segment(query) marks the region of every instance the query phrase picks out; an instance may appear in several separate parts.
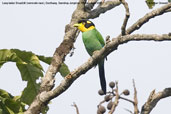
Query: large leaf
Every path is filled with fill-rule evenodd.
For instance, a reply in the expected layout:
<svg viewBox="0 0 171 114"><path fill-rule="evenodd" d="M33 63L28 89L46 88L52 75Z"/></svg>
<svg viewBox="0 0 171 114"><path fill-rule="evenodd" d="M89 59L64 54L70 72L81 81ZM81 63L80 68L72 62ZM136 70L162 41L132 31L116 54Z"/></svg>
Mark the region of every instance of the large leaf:
<svg viewBox="0 0 171 114"><path fill-rule="evenodd" d="M42 71L38 68L28 63L29 64L23 64L17 63L17 66L20 71L23 80L28 81L27 86L24 90L22 94L21 99L24 103L29 104L33 101L35 97L38 93L40 84L36 83L36 80L41 76L43 76Z"/></svg>
<svg viewBox="0 0 171 114"><path fill-rule="evenodd" d="M59 70L60 74L64 77L70 73L70 71L68 67L65 63L62 63ZM40 60L50 65L51 61L52 61L52 57L46 57L41 55L37 55L37 56L39 59Z"/></svg>
<svg viewBox="0 0 171 114"><path fill-rule="evenodd" d="M41 70L43 70L42 65L41 67L39 59L34 53L30 52L23 51L16 49L11 49L11 51L15 53L17 56L19 58L23 61L21 62L29 63L34 66L40 69Z"/></svg>
<svg viewBox="0 0 171 114"><path fill-rule="evenodd" d="M40 63L39 59L44 62L48 64L50 64L52 59L52 57L36 56L34 53L30 52L22 51L17 49L13 49L9 50L7 49L4 49L0 50L0 66L1 68L3 64L7 62L15 62L19 70L23 81L27 81L27 86L22 93L23 94L19 97L17 97L20 102L30 105L30 104L33 100L37 94L39 89L40 85L39 83L36 83L36 80L43 76L43 72L42 74L43 69ZM20 109L18 103L14 100L8 99L1 97L0 96L0 101L3 101L3 103L0 102L0 114L17 114L22 113L23 110ZM67 65L63 63L62 63L60 68L59 70L60 74L64 77L70 72ZM42 109L42 113L44 114L47 112L48 108L49 107L44 107L44 109ZM9 96L11 95L7 93L2 95L5 97L5 96ZM21 112L16 112L19 108ZM8 98L15 98L12 96Z"/></svg>
<svg viewBox="0 0 171 114"><path fill-rule="evenodd" d="M146 3L150 10L151 9L155 6L155 4L154 0L146 0Z"/></svg>
<svg viewBox="0 0 171 114"><path fill-rule="evenodd" d="M39 89L40 84L36 83L36 81L38 78L43 76L42 69L43 71L42 65L41 67L40 62L37 56L31 52L22 51L17 49L12 49L10 50L6 49L2 49L4 50L0 50L0 67L5 63L10 61L12 62L16 62L16 64L21 74L22 79L23 81L27 81L27 86L24 90L21 97L22 102L23 102L29 105L33 100L37 94Z"/></svg>
<svg viewBox="0 0 171 114"><path fill-rule="evenodd" d="M22 114L25 110L25 104L19 100L21 98L17 96L18 97L14 97L10 94L4 90L0 89L0 114Z"/></svg>
<svg viewBox="0 0 171 114"><path fill-rule="evenodd" d="M31 52L22 51L17 49L13 49L9 50L8 49L4 49L0 50L0 68L4 63L12 61L11 62L23 63L21 64L31 63L32 65L37 67L41 69L42 70L43 70L42 65L41 67L40 62L37 56Z"/></svg>

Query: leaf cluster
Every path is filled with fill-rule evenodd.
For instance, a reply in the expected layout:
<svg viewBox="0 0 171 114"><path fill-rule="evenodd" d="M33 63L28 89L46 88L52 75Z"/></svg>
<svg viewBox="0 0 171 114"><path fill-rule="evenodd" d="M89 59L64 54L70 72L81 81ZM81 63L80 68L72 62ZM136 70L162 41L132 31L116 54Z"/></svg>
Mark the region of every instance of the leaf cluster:
<svg viewBox="0 0 171 114"><path fill-rule="evenodd" d="M33 53L32 52L22 51L18 49L9 49L11 50L5 49L1 49L0 52L0 69L5 63L10 62L15 62L17 67L20 72L22 80L27 82L27 85L22 92L23 93L19 96L13 96L9 93L4 90L0 89L0 114L17 114L23 112L25 109L25 105L30 105L39 91L40 83L39 84L37 80L39 80L42 76L43 78L43 68L40 63L40 61L49 64L51 63L52 57L50 57L40 56ZM70 72L66 64L64 63L63 63L60 68L60 74L64 77ZM45 113L48 109L48 107L46 107L44 111L41 113Z"/></svg>

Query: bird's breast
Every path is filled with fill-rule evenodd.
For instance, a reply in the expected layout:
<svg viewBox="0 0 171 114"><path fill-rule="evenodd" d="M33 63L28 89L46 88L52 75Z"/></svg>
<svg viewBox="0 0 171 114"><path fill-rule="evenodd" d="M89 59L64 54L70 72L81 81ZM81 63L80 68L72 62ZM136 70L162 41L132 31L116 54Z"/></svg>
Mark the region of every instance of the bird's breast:
<svg viewBox="0 0 171 114"><path fill-rule="evenodd" d="M98 39L96 34L92 31L86 31L88 32L83 32L82 36L85 47L87 51L90 55L92 55L94 51L99 50L102 48L102 47Z"/></svg>

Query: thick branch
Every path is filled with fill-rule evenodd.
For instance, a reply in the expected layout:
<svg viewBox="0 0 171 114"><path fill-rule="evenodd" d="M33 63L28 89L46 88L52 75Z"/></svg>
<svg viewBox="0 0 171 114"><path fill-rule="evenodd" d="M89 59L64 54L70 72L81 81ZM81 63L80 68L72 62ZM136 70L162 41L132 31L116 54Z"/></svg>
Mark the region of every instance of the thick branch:
<svg viewBox="0 0 171 114"><path fill-rule="evenodd" d="M84 10L85 9L85 5L86 1L84 0L79 0L79 4L77 5L77 9L80 10Z"/></svg>
<svg viewBox="0 0 171 114"><path fill-rule="evenodd" d="M85 0L79 0L79 3L81 3L77 5L77 9L73 12L72 16L71 21L65 28L65 32L64 39L60 45L56 50L53 56L52 62L51 63L48 68L45 75L42 79L40 88L40 92L36 97L32 103L29 108L24 114L39 114L42 106L46 105L48 102L54 96L49 96L44 97L45 95L48 91L51 92L50 90L54 87L54 83L55 79L54 78L59 69L61 64L65 59L66 56L70 51L73 47L73 45L75 41L78 34L78 30L72 26L76 23L81 19L87 19L90 17L90 13L86 12L85 9ZM59 91L59 95L61 92L66 90L68 86L63 85L63 87L60 86L61 91ZM102 12L98 12L99 16ZM98 16L95 16L92 18L96 18ZM71 84L70 82L69 84ZM64 89L61 89L62 88Z"/></svg>
<svg viewBox="0 0 171 114"><path fill-rule="evenodd" d="M58 87L53 90L52 89L54 86L54 77L58 71L62 62L63 62L66 56L70 51L73 47L74 42L78 32L72 25L78 22L78 20L85 18L83 19L95 18L99 16L100 14L105 12L111 9L120 4L119 0L115 0L117 1L108 1L99 6L95 9L90 12L85 12L84 9L84 4L80 5L79 4L76 10L75 10L72 16L71 22L67 25L66 24L64 40L56 50L53 56L52 62L42 80L40 88L40 92L32 103L29 108L24 114L39 114L42 106L43 106L47 105L48 101L64 92L74 81L76 79L81 75L86 72L91 68L98 62L100 58L103 58L113 51L116 50L119 45L125 43L129 41L138 40L154 40L156 41L171 40L171 36L165 35L129 35L122 37L118 37L112 41L107 44L101 51L99 51L95 54L84 64L74 71L69 74L72 78L70 79L64 79ZM164 6L158 10L155 11L146 16L145 21L148 20L153 17L164 13L164 11L170 8L171 8L171 3L169 4ZM143 25L144 23L144 17L141 21L141 19L126 31L128 34L132 32ZM85 0L80 0L81 2Z"/></svg>
<svg viewBox="0 0 171 114"><path fill-rule="evenodd" d="M36 97L32 103L29 108L24 114L39 114L42 106L46 105L47 104L49 100L45 99L47 100L41 99L43 98L39 96L44 96L44 93L46 93L46 91L50 91L54 86L54 78L60 67L61 63L63 63L64 60L66 56L70 51L73 47L73 45L75 41L75 37L76 37L78 32L76 28L73 27L73 24L77 23L79 19L85 18L86 14L84 11L84 4L78 4L77 9L73 12L71 22L67 25L66 25L65 29L65 33L63 42L60 45L56 50L54 53L51 64L49 65L48 70L47 70L45 75L42 79L40 88L40 92ZM82 2L85 0L81 0L78 2Z"/></svg>
<svg viewBox="0 0 171 114"><path fill-rule="evenodd" d="M166 13L171 12L171 8L165 11Z"/></svg>
<svg viewBox="0 0 171 114"><path fill-rule="evenodd" d="M162 91L157 93L155 93L155 90L152 91L147 101L143 106L141 110L141 114L149 114L156 105L158 102L160 100L167 97L171 96L171 88L167 88Z"/></svg>
<svg viewBox="0 0 171 114"><path fill-rule="evenodd" d="M62 81L59 86L58 86L52 91L47 92L45 95L46 96L41 96L44 97L51 96L51 99L56 97L60 95L62 93L67 90L74 81L75 80L81 75L85 73L95 65L96 65L101 58L105 58L108 54L117 49L117 47L121 44L126 43L130 41L140 41L145 40L150 41L148 40L159 41L167 41L165 40L171 41L171 36L167 35L168 34L160 35L153 34L151 35L144 35L137 34L133 35L128 35L120 37L112 41L105 45L106 46L99 51L96 51L91 58L88 59L88 61L79 67L74 71L69 74L70 79L67 78Z"/></svg>

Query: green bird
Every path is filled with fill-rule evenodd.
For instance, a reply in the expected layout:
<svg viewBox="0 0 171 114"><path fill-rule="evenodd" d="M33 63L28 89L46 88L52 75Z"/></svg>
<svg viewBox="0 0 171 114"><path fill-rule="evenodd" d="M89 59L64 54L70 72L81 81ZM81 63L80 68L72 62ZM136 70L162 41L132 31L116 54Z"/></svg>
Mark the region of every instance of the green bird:
<svg viewBox="0 0 171 114"><path fill-rule="evenodd" d="M105 44L104 40L102 36L95 27L95 25L91 21L84 19L85 20L81 20L76 24L74 24L74 27L76 27L82 32L82 36L83 42L87 51L90 56L92 56L94 51L99 50L103 48ZM99 74L101 87L104 93L106 94L106 83L105 76L104 63L104 59L102 59L98 64L99 70Z"/></svg>

